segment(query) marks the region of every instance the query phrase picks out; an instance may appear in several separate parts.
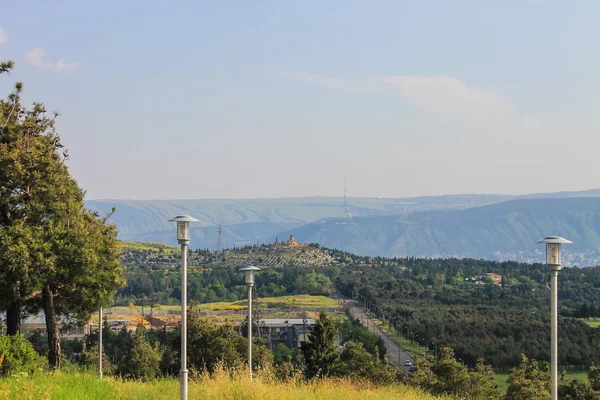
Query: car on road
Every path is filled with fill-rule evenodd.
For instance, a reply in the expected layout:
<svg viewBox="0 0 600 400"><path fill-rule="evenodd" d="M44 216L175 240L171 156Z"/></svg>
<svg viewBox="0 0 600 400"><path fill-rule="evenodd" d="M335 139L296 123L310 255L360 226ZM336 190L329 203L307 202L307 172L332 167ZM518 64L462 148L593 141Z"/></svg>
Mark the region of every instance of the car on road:
<svg viewBox="0 0 600 400"><path fill-rule="evenodd" d="M412 366L412 362L409 358L409 360L406 360L404 365L406 366L410 366L408 367Z"/></svg>

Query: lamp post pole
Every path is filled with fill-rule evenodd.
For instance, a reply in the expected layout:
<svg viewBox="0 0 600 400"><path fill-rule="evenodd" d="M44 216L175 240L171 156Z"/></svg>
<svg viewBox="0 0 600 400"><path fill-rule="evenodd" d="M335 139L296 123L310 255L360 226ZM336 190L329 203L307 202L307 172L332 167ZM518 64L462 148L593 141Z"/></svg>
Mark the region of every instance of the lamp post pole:
<svg viewBox="0 0 600 400"><path fill-rule="evenodd" d="M102 307L103 306L100 306L99 313L99 336L98 357L98 370L99 378L101 381L103 376L102 367L103 345L102 332L103 324Z"/></svg>
<svg viewBox="0 0 600 400"><path fill-rule="evenodd" d="M558 270L554 269L551 269L551 344L551 379L552 389L551 387L552 400L557 400L558 370L558 354L557 331L558 327L557 314L557 288Z"/></svg>
<svg viewBox="0 0 600 400"><path fill-rule="evenodd" d="M181 258L181 322L181 361L180 374L181 376L180 400L188 400L188 381L187 358L187 250L188 244L181 244L182 255Z"/></svg>
<svg viewBox="0 0 600 400"><path fill-rule="evenodd" d="M551 275L551 400L558 400L558 344L557 337L558 323L557 290L558 272L562 269L561 256L561 244L569 244L573 242L558 236L549 236L536 243L546 243L546 263Z"/></svg>
<svg viewBox="0 0 600 400"><path fill-rule="evenodd" d="M177 238L182 250L181 259L181 348L180 389L180 400L188 400L188 381L187 358L187 255L188 245L190 241L189 223L199 221L188 215L174 217L169 222L177 222Z"/></svg>
<svg viewBox="0 0 600 400"><path fill-rule="evenodd" d="M247 266L249 267L240 268L239 272L240 271L246 272L246 284L248 288L248 330L247 328L248 336L248 345L247 354L248 358L249 378L251 382L253 378L252 369L252 289L254 285L254 271L260 271L260 268L253 266Z"/></svg>

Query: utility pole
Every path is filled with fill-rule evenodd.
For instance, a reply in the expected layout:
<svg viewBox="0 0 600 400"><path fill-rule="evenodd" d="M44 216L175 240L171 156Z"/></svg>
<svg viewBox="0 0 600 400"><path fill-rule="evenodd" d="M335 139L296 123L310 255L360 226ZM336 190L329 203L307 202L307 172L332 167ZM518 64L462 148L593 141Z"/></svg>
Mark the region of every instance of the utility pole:
<svg viewBox="0 0 600 400"><path fill-rule="evenodd" d="M219 252L223 250L223 238L222 225L220 222L218 228L218 233L216 247L216 251Z"/></svg>
<svg viewBox="0 0 600 400"><path fill-rule="evenodd" d="M345 214L344 220L344 224L354 224L354 223L347 200L346 187L346 178L344 178L344 216Z"/></svg>

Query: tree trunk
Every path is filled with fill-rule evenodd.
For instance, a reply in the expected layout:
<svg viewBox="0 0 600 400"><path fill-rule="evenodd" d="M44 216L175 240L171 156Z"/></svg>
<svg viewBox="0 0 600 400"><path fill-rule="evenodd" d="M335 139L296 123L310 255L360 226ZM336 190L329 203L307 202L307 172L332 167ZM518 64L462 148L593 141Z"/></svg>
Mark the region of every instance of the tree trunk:
<svg viewBox="0 0 600 400"><path fill-rule="evenodd" d="M9 306L6 311L6 329L7 335L15 335L20 332L21 312L21 303L19 299L12 302Z"/></svg>
<svg viewBox="0 0 600 400"><path fill-rule="evenodd" d="M59 328L56 320L53 295L49 285L46 285L43 290L43 301L49 347L48 360L50 368L55 369L60 369L61 354Z"/></svg>
<svg viewBox="0 0 600 400"><path fill-rule="evenodd" d="M21 305L22 305L20 293L20 283L18 280L15 284L15 300L7 307L6 314L7 335L15 335L20 332L21 312Z"/></svg>

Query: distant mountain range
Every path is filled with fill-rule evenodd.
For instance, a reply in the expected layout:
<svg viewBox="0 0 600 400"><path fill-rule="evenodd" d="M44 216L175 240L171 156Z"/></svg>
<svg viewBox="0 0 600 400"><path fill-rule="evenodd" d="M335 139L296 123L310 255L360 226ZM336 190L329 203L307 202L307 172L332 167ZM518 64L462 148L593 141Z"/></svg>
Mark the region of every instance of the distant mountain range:
<svg viewBox="0 0 600 400"><path fill-rule="evenodd" d="M116 207L113 219L120 231L119 238L123 240L176 244L174 226L166 221L176 215L189 214L200 220L192 229L192 247L214 249L217 239L217 224L222 223L224 246L229 247L272 242L277 237L284 241L293 234L299 242L316 242L331 248L337 248L364 255L447 257L467 257L529 261L540 260L543 248L533 242L546 235L563 235L576 243L564 250L569 264L590 264L600 262L600 189L579 192L564 192L519 196L497 195L467 195L433 196L397 199L359 198L348 198L355 224L344 224L343 198L315 197L283 199L221 200L164 200L148 201L92 200L86 202L87 207L105 213Z"/></svg>

